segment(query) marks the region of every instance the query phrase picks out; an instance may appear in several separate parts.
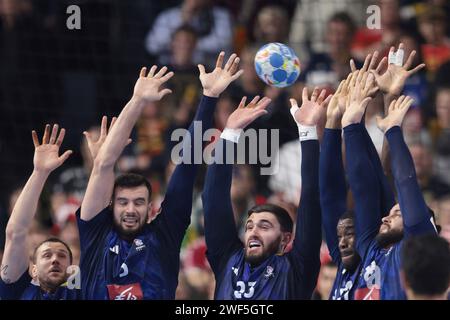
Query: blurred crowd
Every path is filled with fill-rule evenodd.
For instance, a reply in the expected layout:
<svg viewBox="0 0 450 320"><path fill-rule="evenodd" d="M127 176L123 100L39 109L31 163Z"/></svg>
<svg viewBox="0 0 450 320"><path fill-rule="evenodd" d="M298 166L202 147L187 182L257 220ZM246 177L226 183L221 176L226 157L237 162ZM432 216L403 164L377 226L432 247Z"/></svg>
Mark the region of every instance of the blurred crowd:
<svg viewBox="0 0 450 320"><path fill-rule="evenodd" d="M139 0L128 1L98 0L0 0L0 166L2 170L0 181L0 261L6 222L22 186L32 169L31 129L43 128L44 124L58 122L68 130L63 149L72 149L76 152L46 187L31 234L33 242L30 249L51 235L57 236L70 245L78 262L79 256L78 234L74 213L81 203L93 163L82 134L86 129L94 136L100 133L99 123L102 115L116 116L130 96L137 71L142 66L165 65L176 74L168 83L174 94L146 108L117 167L117 173L134 172L144 174L153 186L153 209L157 211L164 197L166 184L174 168L170 155L175 142L170 139L173 130L188 127L193 118L201 93L197 63L211 67L219 51L239 53L244 74L220 97L215 116L215 127L222 130L228 117L237 106L242 96L266 95L273 100L267 114L251 124L254 129L280 129L279 172L270 176L260 176L260 164L235 166L231 193L236 225L240 231L248 209L254 205L269 202L281 205L294 215L300 199L301 178L296 125L289 114L288 97L300 99L303 86L320 86L332 93L350 71L349 59L353 59L358 67L367 54L376 50L386 56L390 47L404 42L406 58L413 49L418 51L414 65L424 62L427 67L408 79L403 92L414 98L414 104L405 118L403 132L413 158L418 179L428 205L436 214L442 237L450 240L450 4L444 0L374 0L175 0L161 1ZM191 223L183 244L177 299L212 299L214 278L205 256L201 194L204 173L197 181ZM281 42L293 47L301 62L301 74L296 84L286 89L268 87L256 75L253 59L259 47L269 42ZM324 244L322 251L322 266L315 297L327 299L336 271ZM366 114L366 127L380 154L383 142L383 133L377 128L375 118L383 111L383 101L373 99ZM75 3L81 7L81 30L68 30L66 7ZM369 29L366 22L371 15L365 9L374 4L380 7L380 29Z"/></svg>

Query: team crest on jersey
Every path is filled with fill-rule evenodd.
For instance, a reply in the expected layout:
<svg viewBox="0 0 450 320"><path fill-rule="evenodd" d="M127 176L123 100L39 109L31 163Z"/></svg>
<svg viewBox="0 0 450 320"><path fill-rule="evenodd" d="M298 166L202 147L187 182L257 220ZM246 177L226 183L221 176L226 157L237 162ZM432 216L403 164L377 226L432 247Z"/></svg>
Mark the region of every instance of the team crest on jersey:
<svg viewBox="0 0 450 320"><path fill-rule="evenodd" d="M372 263L363 270L363 277L367 288L358 288L355 292L355 300L380 300L381 275L381 271L379 267L374 260Z"/></svg>
<svg viewBox="0 0 450 320"><path fill-rule="evenodd" d="M267 266L265 272L264 276L265 278L269 278L274 276L274 268L271 266Z"/></svg>
<svg viewBox="0 0 450 320"><path fill-rule="evenodd" d="M119 254L119 245L115 245L115 246L109 248L110 251L116 254Z"/></svg>
<svg viewBox="0 0 450 320"><path fill-rule="evenodd" d="M140 251L145 248L145 245L141 239L134 239L134 243L136 247L136 251Z"/></svg>
<svg viewBox="0 0 450 320"><path fill-rule="evenodd" d="M143 298L143 294L140 283L132 283L134 284L122 285L107 285L110 300L142 300Z"/></svg>

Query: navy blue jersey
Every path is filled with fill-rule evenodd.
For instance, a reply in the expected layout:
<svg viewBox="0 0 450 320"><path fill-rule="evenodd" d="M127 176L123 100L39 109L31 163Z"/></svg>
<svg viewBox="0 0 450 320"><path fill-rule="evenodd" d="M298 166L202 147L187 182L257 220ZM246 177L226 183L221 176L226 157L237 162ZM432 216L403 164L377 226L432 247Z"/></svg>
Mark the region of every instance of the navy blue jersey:
<svg viewBox="0 0 450 320"><path fill-rule="evenodd" d="M283 255L273 255L267 259L260 265L252 269L248 263L244 260L244 250L241 244L239 249L227 259L226 265L218 279L218 283L216 289L215 299L224 300L263 300L270 299L275 300L298 299L310 299L311 295L311 289L305 290L304 282L302 275L302 262L297 257L298 253L292 251Z"/></svg>
<svg viewBox="0 0 450 320"><path fill-rule="evenodd" d="M317 140L301 141L302 151L302 175L303 183L301 196L302 200L297 213L297 224L295 237L291 251L283 255L272 255L261 264L253 269L244 260L244 247L238 237L231 204L230 192L232 173L232 165L215 163L210 165L207 173L203 195L203 203L205 214L205 238L208 249L207 256L215 276L216 282L215 299L263 300L278 299L310 299L316 283L320 267L319 251L321 243L321 219L318 184L318 168L319 146ZM216 157L226 159L224 155L228 145L234 146L232 142L220 139L215 150Z"/></svg>
<svg viewBox="0 0 450 320"><path fill-rule="evenodd" d="M83 221L80 217L80 213L78 209L77 214L80 237L80 243L82 255L80 264L83 294L85 299L137 300L144 299L173 299L177 283L179 264L179 247L171 245L170 240L164 232L162 214L157 217L151 224L145 225L143 232L131 243L120 238L113 226L113 212L108 206L90 221Z"/></svg>
<svg viewBox="0 0 450 320"><path fill-rule="evenodd" d="M41 289L38 283L34 282L30 276L27 270L15 283L6 284L0 277L0 300L78 300L81 296L80 290L76 289L70 289L65 282L53 293L48 293L42 290Z"/></svg>
<svg viewBox="0 0 450 320"><path fill-rule="evenodd" d="M355 292L357 288L357 284L359 279L360 271L362 264L360 263L354 271L350 271L345 268L341 262L338 266L337 274L334 282L332 290L331 289L329 300L354 300Z"/></svg>
<svg viewBox="0 0 450 320"><path fill-rule="evenodd" d="M389 191L385 190L385 184L381 183L383 174L379 165L374 162L373 158L361 151L366 148L367 142L362 125L354 124L344 128L346 144L349 183L354 195L355 203L357 243L357 249L363 261L355 295L355 299L387 299L391 300L407 298L401 285L399 273L400 269L400 253L403 240L388 248L380 248L375 239L381 223L381 217L385 211L391 204L392 197L388 195ZM404 239L410 236L436 231L417 182L413 161L402 136L401 130L397 125L386 132L386 137L389 143L391 152L391 166L403 219ZM385 199L384 203L379 199Z"/></svg>
<svg viewBox="0 0 450 320"><path fill-rule="evenodd" d="M194 123L189 127L190 139L183 139L183 152L191 156L190 163L185 162L177 165L169 182L164 200L161 206L161 211L155 220L145 226L143 230L131 243L120 238L113 225L113 213L110 208L106 208L89 221L85 221L80 218L80 211L76 212L80 237L81 259L80 266L83 298L101 300L106 299L117 300L152 299L174 299L178 281L180 248L186 230L190 223L194 181L199 164L192 164L195 156L194 145L191 141L202 141L203 132L211 128L214 111L216 106L217 98L202 96L194 121L201 121L201 130L194 130Z"/></svg>

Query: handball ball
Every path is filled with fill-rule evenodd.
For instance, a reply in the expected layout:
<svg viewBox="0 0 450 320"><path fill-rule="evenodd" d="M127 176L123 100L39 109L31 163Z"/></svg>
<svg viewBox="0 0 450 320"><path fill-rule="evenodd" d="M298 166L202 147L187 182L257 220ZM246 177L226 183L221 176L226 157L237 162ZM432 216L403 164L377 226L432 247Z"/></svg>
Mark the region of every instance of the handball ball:
<svg viewBox="0 0 450 320"><path fill-rule="evenodd" d="M257 74L266 84L277 87L286 87L292 85L298 77L300 73L300 62L293 49L281 43L268 43L259 49L255 57L255 68Z"/></svg>

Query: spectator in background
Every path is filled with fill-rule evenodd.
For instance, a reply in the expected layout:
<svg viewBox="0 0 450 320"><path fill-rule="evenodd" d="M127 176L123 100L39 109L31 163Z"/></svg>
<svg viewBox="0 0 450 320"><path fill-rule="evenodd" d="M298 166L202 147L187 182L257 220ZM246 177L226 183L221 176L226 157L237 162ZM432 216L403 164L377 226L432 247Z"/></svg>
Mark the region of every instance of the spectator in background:
<svg viewBox="0 0 450 320"><path fill-rule="evenodd" d="M331 91L339 81L346 78L351 71L349 64L350 59L354 58L350 52L352 42L356 29L355 23L349 14L345 12L339 12L332 15L328 20L325 38L327 46L325 52L315 52L313 53L306 69L300 74L299 81L304 83L308 86L315 86L324 87ZM357 67L359 69L362 65L359 60L354 59Z"/></svg>
<svg viewBox="0 0 450 320"><path fill-rule="evenodd" d="M357 31L353 44L352 49L353 54L358 58L362 60L368 54L378 50L382 56L387 55L390 47L396 45L401 32L401 26L400 7L399 0L379 0L378 4L380 8L380 18L381 28L367 29L369 28L364 27Z"/></svg>
<svg viewBox="0 0 450 320"><path fill-rule="evenodd" d="M425 116L429 116L429 111L425 109L427 104L425 104L428 92L428 85L426 77L426 67L420 70L416 73L412 75L406 80L405 85L403 90L403 94L410 96L414 99L413 103L412 108L416 107L420 107L421 112ZM418 53L414 56L413 65L418 65L423 62L423 60L420 48L420 42L417 35L407 29L403 29L401 34L399 38L400 43L404 43L404 56L408 57L414 49Z"/></svg>
<svg viewBox="0 0 450 320"><path fill-rule="evenodd" d="M450 86L437 88L436 99L436 105L437 125L435 137L435 146L434 167L436 175L439 176L446 185L450 187Z"/></svg>
<svg viewBox="0 0 450 320"><path fill-rule="evenodd" d="M420 187L426 201L433 201L437 197L449 192L449 187L444 183L439 175L433 174L433 162L432 153L430 149L426 147L423 143L416 142L408 146L413 160L417 178Z"/></svg>
<svg viewBox="0 0 450 320"><path fill-rule="evenodd" d="M247 213L252 207L256 205L256 183L252 169L249 165L235 165L233 168L233 174L230 192L232 208L233 208L234 218L238 232L238 236L242 239L245 232L245 222L247 218Z"/></svg>
<svg viewBox="0 0 450 320"><path fill-rule="evenodd" d="M232 31L231 18L229 12L225 9L214 6L211 0L184 0L181 5L164 11L159 14L151 30L147 35L145 42L145 47L149 53L158 57L159 61L158 63L163 65L170 63L170 52L171 36L178 27L185 25L189 25L197 32L198 38L196 49L194 53L194 62L196 63L208 61L207 65L213 64L218 50L229 51L231 46L232 38Z"/></svg>
<svg viewBox="0 0 450 320"><path fill-rule="evenodd" d="M295 140L288 142L281 147L275 159L275 167L279 168L277 172L269 177L269 186L272 192L273 192L284 201L296 206L297 206L300 200L301 182L301 150L298 146L298 142Z"/></svg>
<svg viewBox="0 0 450 320"><path fill-rule="evenodd" d="M429 79L434 79L434 74L441 65L450 59L450 40L446 35L447 16L441 8L433 6L428 6L418 17L418 27L421 34L425 41L425 42L421 47L421 52L425 63L426 63L428 71Z"/></svg>
<svg viewBox="0 0 450 320"><path fill-rule="evenodd" d="M450 285L450 250L449 243L443 239L435 235L426 235L408 238L403 245L401 253L402 264L401 269L401 278L408 300L447 300L447 291Z"/></svg>
<svg viewBox="0 0 450 320"><path fill-rule="evenodd" d="M194 60L195 49L198 41L198 35L194 28L188 25L184 25L175 30L172 36L171 42L170 61L169 68L177 73L177 77L170 79L167 86L171 89L174 94L164 101L164 105L161 109L165 119L168 120L173 117L173 113L179 110L187 110L189 116L184 122L183 127L187 127L190 121L193 116L194 110L199 98L200 86L198 79L198 70Z"/></svg>
<svg viewBox="0 0 450 320"><path fill-rule="evenodd" d="M254 34L255 44L259 46L272 42L278 42L287 44L289 35L289 16L287 11L284 7L276 5L270 5L262 8L257 15L254 28Z"/></svg>
<svg viewBox="0 0 450 320"><path fill-rule="evenodd" d="M313 295L313 300L328 300L330 296L336 276L338 268L331 260L326 261L328 262L322 263L319 275L318 277L317 286Z"/></svg>
<svg viewBox="0 0 450 320"><path fill-rule="evenodd" d="M337 1L323 0L302 0L298 2L290 28L290 42L299 57L302 64L310 61L310 52L321 53L326 52L326 30L327 26L326 23L333 14L340 11L348 12L351 16L357 19L357 25L365 24L367 15L365 14L369 1L365 0L341 0Z"/></svg>
<svg viewBox="0 0 450 320"><path fill-rule="evenodd" d="M429 133L424 126L424 122L422 113L419 107L415 107L410 109L405 116L403 126L402 124L402 129L404 136L405 142L409 145L416 143L421 143L428 146L431 146L431 137Z"/></svg>

